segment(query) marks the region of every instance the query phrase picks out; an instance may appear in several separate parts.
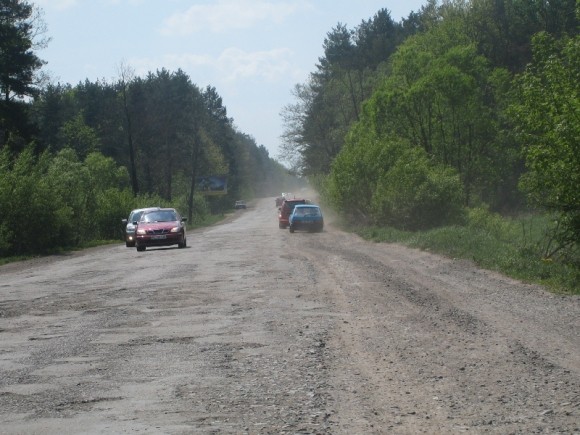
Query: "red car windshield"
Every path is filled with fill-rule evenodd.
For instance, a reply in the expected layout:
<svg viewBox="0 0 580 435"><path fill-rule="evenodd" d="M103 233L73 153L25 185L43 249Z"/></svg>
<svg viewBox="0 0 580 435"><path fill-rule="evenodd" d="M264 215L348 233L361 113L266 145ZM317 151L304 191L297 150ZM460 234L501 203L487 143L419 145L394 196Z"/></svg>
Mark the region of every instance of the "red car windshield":
<svg viewBox="0 0 580 435"><path fill-rule="evenodd" d="M174 211L168 211L159 211L148 213L143 216L141 221L149 223L158 222L169 222L178 220L177 215Z"/></svg>

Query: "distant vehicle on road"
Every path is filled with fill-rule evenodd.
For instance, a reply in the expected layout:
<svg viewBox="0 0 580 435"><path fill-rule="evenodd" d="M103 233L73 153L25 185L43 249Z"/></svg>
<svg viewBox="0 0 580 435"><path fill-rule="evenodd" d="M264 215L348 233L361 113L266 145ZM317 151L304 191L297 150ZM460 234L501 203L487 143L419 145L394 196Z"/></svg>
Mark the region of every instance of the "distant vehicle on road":
<svg viewBox="0 0 580 435"><path fill-rule="evenodd" d="M235 202L235 204L234 208L237 209L246 209L247 207L246 202L242 200L239 200Z"/></svg>
<svg viewBox="0 0 580 435"><path fill-rule="evenodd" d="M289 217L293 210L296 205L301 204L306 204L308 200L304 199L285 199L279 209L278 219L279 221L279 228L284 229L288 227L289 223Z"/></svg>
<svg viewBox="0 0 580 435"><path fill-rule="evenodd" d="M324 222L321 210L319 206L310 204L306 204L304 205L296 205L293 210L289 218L289 230L291 234L297 230L305 230L311 232L320 232L323 230Z"/></svg>

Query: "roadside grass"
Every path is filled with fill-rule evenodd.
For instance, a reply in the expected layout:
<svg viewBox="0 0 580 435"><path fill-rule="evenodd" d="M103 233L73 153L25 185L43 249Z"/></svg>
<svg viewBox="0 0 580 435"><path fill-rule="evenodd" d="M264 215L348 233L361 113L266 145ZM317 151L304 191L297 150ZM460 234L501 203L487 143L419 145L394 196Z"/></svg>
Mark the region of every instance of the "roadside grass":
<svg viewBox="0 0 580 435"><path fill-rule="evenodd" d="M210 214L206 215L201 219L197 219L192 223L188 222L187 228L192 229L201 228L210 226L220 222L228 217L228 214L221 213L223 214Z"/></svg>
<svg viewBox="0 0 580 435"><path fill-rule="evenodd" d="M513 218L504 218L481 209L476 209L469 212L468 223L464 226L452 226L417 232L402 231L391 228L361 226L350 229L365 239L380 242L400 243L412 247L440 254L452 258L469 259L482 268L496 271L508 276L525 282L543 285L554 293L576 295L580 294L580 259L577 252L568 252L566 257L545 257L544 253L548 251L550 240L548 236L551 222L548 216L528 216Z"/></svg>
<svg viewBox="0 0 580 435"><path fill-rule="evenodd" d="M12 256L8 257L0 257L0 266L11 263L20 261L24 261L33 258L32 256Z"/></svg>

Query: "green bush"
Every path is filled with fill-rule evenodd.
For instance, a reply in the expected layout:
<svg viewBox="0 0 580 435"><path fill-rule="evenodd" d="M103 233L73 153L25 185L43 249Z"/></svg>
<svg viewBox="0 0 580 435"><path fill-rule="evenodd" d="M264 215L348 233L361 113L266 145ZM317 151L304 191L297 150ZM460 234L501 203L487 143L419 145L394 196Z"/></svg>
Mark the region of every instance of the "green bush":
<svg viewBox="0 0 580 435"><path fill-rule="evenodd" d="M60 246L71 247L76 246L92 238L91 214L96 208L96 201L91 190L90 173L79 159L75 151L71 149L63 149L51 158L46 172L45 179L49 188L58 199L59 207L56 213L59 217L59 230L61 238Z"/></svg>
<svg viewBox="0 0 580 435"><path fill-rule="evenodd" d="M127 205L132 203L134 199L132 192L128 189L121 190L113 188L110 188L96 194L97 208L93 216L94 225L93 225L95 232L92 238L98 240L122 240L124 236L124 228L120 220L128 216Z"/></svg>
<svg viewBox="0 0 580 435"><path fill-rule="evenodd" d="M388 225L400 229L417 230L464 222L463 201L464 193L459 177L453 169L432 163L423 148L413 147L401 140L380 140L360 124L353 128L345 146L334 161L326 186L327 195L334 208L352 220L367 224Z"/></svg>
<svg viewBox="0 0 580 435"><path fill-rule="evenodd" d="M488 208L484 206L477 207L468 209L467 216L467 225L474 230L479 230L490 234L497 239L503 238L507 230L507 224L505 218L502 218L499 214L490 212Z"/></svg>
<svg viewBox="0 0 580 435"><path fill-rule="evenodd" d="M462 199L463 195L461 182L452 169L439 165L431 164L423 150L419 148L411 148L404 151L391 168L380 177L372 201L374 222L383 223L401 229L415 230L432 228L444 225L459 223L463 222L463 214Z"/></svg>
<svg viewBox="0 0 580 435"><path fill-rule="evenodd" d="M207 200L205 196L198 193L195 193L193 197L193 214L192 221L188 223L188 227L192 227L205 222L207 218L211 215L210 207ZM187 216L189 208L187 195L181 195L174 203L174 207L180 212L182 216Z"/></svg>
<svg viewBox="0 0 580 435"><path fill-rule="evenodd" d="M50 157L47 152L36 158L31 147L22 152L11 162L10 157L7 151L3 151L0 157L0 204L2 204L2 213L0 217L0 255L24 255L32 253L41 253L60 243L61 229L62 225L58 218L57 211L61 206L61 202L45 178L46 169L49 163Z"/></svg>
<svg viewBox="0 0 580 435"><path fill-rule="evenodd" d="M532 42L533 60L522 74L516 80L514 103L510 106L508 113L514 125L517 136L522 144L527 171L520 180L520 186L533 205L542 207L548 211L557 213L559 224L555 236L565 250L580 244L580 197L578 193L580 184L580 124L578 120L580 109L580 36L556 38L544 31L534 36Z"/></svg>
<svg viewBox="0 0 580 435"><path fill-rule="evenodd" d="M128 177L125 168L117 166L113 160L97 153L90 153L83 163L78 158L76 152L65 148L55 155L46 152L36 157L30 146L13 159L5 148L0 154L0 202L3 211L0 215L0 256L23 256L50 252L64 248L77 247L96 240L122 239L123 229L121 222L133 208L161 204L160 198L147 196L134 197L128 187Z"/></svg>

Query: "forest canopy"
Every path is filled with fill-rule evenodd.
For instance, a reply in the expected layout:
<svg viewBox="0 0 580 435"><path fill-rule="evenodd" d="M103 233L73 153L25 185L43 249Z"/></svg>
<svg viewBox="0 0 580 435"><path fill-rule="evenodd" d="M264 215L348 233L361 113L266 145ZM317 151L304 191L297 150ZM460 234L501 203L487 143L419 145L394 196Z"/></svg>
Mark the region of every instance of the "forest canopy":
<svg viewBox="0 0 580 435"><path fill-rule="evenodd" d="M579 30L580 4L575 0L541 1L517 0L432 0L397 23L385 8L351 30L340 23L327 34L319 62L306 83L295 85L295 102L286 106L281 114L285 123L283 152L297 172L316 178L331 204L357 222L403 229L424 229L461 223L467 208L484 208L504 214L543 212L552 213L560 248L577 248L580 241L580 183Z"/></svg>
<svg viewBox="0 0 580 435"><path fill-rule="evenodd" d="M134 208L153 205L175 206L195 224L214 212L220 214L233 207L235 200L275 194L292 187L297 179L283 165L271 158L264 145L258 145L250 134L239 131L228 114L225 103L214 86L198 87L182 69L171 71L163 68L139 77L127 65L120 65L116 80L81 81L77 85L41 81L44 62L37 55L39 30L44 30L39 11L30 1L8 0L0 5L0 171L0 256L30 254L65 247L75 247L94 240L119 239L122 233L121 220ZM228 188L224 195L209 198L195 191L195 179L211 175L227 177Z"/></svg>

